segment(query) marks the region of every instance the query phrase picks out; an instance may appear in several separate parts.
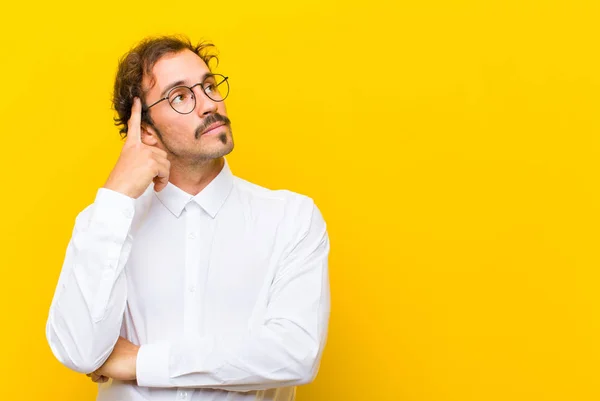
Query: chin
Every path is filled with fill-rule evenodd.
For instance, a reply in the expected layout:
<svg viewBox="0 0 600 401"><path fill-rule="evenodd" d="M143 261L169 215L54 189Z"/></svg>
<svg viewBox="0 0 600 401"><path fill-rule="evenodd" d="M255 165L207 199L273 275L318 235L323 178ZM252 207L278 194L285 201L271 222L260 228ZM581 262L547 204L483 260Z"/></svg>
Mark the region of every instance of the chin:
<svg viewBox="0 0 600 401"><path fill-rule="evenodd" d="M229 136L227 143L223 144L221 141L213 146L207 146L203 148L201 153L205 158L214 159L219 158L225 156L229 154L233 151L234 147L233 141Z"/></svg>

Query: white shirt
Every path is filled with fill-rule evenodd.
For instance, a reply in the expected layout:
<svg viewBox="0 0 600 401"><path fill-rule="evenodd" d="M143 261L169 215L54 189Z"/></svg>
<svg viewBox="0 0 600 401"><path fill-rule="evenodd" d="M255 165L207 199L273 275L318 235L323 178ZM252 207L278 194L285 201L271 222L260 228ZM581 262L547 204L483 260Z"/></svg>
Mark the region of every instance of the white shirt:
<svg viewBox="0 0 600 401"><path fill-rule="evenodd" d="M234 177L226 163L219 175L199 194L192 196L170 183L157 194L151 185L138 200L104 188L99 189L95 201L78 215L48 317L46 335L53 353L61 363L78 372L89 373L99 368L108 357L120 335L141 346L137 359L137 382L110 381L99 385L98 401L168 401L182 400L199 401L294 400L295 386L310 382L316 374L326 338L330 306L328 271L329 242L325 223L319 211L310 198L284 190L272 191Z"/></svg>

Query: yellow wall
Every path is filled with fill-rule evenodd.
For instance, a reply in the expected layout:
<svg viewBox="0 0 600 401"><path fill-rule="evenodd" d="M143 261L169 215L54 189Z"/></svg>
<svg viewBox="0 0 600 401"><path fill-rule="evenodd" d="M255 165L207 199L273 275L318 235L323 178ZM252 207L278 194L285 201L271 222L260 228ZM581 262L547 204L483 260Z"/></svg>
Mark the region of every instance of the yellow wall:
<svg viewBox="0 0 600 401"><path fill-rule="evenodd" d="M0 11L1 126L0 155L2 353L0 367L0 400L93 400L96 389L87 378L64 369L52 356L43 335L46 316L76 213L91 201L116 160L121 145L111 120L110 95L117 58L146 34L184 32L194 39L211 38L221 50L220 70L231 77L232 92L228 104L238 147L229 160L237 175L271 188L287 188L314 196L329 224L332 243L331 268L333 307L328 347L316 382L299 390L299 401L538 401L588 401L600 399L599 191L600 3L595 0L490 0L362 1L355 4L328 0L293 2L106 1L97 6L14 2Z"/></svg>

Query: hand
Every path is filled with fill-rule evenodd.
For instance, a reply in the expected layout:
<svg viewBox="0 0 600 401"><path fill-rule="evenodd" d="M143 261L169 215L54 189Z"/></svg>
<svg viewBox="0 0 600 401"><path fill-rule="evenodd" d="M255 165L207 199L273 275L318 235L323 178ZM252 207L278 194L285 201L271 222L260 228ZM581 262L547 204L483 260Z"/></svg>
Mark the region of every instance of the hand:
<svg viewBox="0 0 600 401"><path fill-rule="evenodd" d="M141 139L141 102L139 98L135 98L132 108L132 113L128 123L127 137L119 158L104 187L121 193L133 198L137 198L144 193L150 183L154 181L154 187L157 192L163 189L168 183L170 168L170 163L167 158L167 153L161 149L144 144Z"/></svg>
<svg viewBox="0 0 600 401"><path fill-rule="evenodd" d="M136 380L136 363L138 351L140 347L132 343L123 337L120 336L110 356L100 368L89 375L93 381L102 383L111 378L122 381Z"/></svg>
<svg viewBox="0 0 600 401"><path fill-rule="evenodd" d="M110 379L108 377L99 375L94 372L92 373L86 374L86 376L91 378L93 382L98 383L104 383Z"/></svg>

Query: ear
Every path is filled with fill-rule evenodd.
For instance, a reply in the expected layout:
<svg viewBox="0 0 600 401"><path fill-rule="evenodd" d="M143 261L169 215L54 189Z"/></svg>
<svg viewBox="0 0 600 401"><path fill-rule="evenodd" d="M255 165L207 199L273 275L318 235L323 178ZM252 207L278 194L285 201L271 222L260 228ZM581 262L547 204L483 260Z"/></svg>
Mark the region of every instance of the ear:
<svg viewBox="0 0 600 401"><path fill-rule="evenodd" d="M155 129L150 125L145 123L141 123L141 139L144 144L151 146L157 146L160 142L159 137Z"/></svg>

